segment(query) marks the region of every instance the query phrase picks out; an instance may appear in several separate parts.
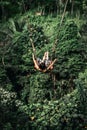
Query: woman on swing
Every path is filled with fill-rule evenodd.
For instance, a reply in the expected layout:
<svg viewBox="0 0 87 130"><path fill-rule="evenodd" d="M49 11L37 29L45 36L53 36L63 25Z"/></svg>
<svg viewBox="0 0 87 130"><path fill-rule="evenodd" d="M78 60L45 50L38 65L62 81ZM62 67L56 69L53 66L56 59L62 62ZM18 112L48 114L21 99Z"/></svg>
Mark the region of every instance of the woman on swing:
<svg viewBox="0 0 87 130"><path fill-rule="evenodd" d="M52 70L53 68L54 62L55 64L56 59L53 61L49 60L49 52L47 52L49 51L45 52L43 58L42 59L38 58L36 60L34 55L33 53L33 58L34 64L36 69L42 71L42 72L46 72L48 70Z"/></svg>
<svg viewBox="0 0 87 130"><path fill-rule="evenodd" d="M53 68L54 62L55 64L56 59L54 59L54 61L49 60L49 56L47 55L50 53L46 52L45 52L42 60L39 58L35 58L34 53L33 56L33 61L36 69L40 71L45 72L49 70L52 70ZM66 8L68 3L68 0L66 0L64 9L62 17L60 23L60 28L61 26L66 12ZM32 44L33 49L34 47L33 42ZM60 29L59 28L59 30L60 30ZM32 42L32 39L31 40ZM34 48L34 50L35 50L35 49Z"/></svg>

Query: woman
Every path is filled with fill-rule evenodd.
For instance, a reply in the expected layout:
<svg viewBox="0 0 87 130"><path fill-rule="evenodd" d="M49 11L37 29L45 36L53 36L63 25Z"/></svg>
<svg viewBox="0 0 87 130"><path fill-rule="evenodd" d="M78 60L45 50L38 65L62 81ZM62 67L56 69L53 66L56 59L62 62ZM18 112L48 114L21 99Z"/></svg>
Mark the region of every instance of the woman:
<svg viewBox="0 0 87 130"><path fill-rule="evenodd" d="M46 72L48 70L52 70L53 68L53 64L55 63L56 59L52 62L53 61L49 60L49 52L48 51L44 53L43 59L37 58L36 60L33 53L33 58L34 64L36 69L41 71Z"/></svg>

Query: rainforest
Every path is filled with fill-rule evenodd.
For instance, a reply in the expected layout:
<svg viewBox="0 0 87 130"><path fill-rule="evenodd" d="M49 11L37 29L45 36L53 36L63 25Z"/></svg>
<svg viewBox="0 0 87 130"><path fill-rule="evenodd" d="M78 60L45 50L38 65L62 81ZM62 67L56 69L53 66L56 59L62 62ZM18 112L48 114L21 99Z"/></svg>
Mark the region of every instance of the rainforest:
<svg viewBox="0 0 87 130"><path fill-rule="evenodd" d="M87 0L0 0L0 130L87 130ZM42 71L36 67L32 56L34 55L36 59L43 59L42 58L46 52L49 53L49 59L54 62L51 67L46 68L46 71Z"/></svg>

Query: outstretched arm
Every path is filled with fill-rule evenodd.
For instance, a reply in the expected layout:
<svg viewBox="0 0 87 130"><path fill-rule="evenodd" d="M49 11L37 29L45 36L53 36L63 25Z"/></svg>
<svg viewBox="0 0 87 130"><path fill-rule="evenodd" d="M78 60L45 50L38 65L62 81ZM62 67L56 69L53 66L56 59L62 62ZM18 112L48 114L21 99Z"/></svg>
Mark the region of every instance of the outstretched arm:
<svg viewBox="0 0 87 130"><path fill-rule="evenodd" d="M38 65L37 60L35 58L34 54L32 54L33 61L36 69L41 71L41 70Z"/></svg>

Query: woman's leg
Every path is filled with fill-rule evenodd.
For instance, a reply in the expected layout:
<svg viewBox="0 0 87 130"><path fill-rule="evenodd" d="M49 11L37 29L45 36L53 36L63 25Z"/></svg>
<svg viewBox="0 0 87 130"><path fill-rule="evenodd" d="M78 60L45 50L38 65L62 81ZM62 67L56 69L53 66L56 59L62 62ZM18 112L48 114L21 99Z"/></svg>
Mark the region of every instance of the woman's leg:
<svg viewBox="0 0 87 130"><path fill-rule="evenodd" d="M47 52L49 51L45 52L42 60L45 61L45 60L49 60L49 52Z"/></svg>

